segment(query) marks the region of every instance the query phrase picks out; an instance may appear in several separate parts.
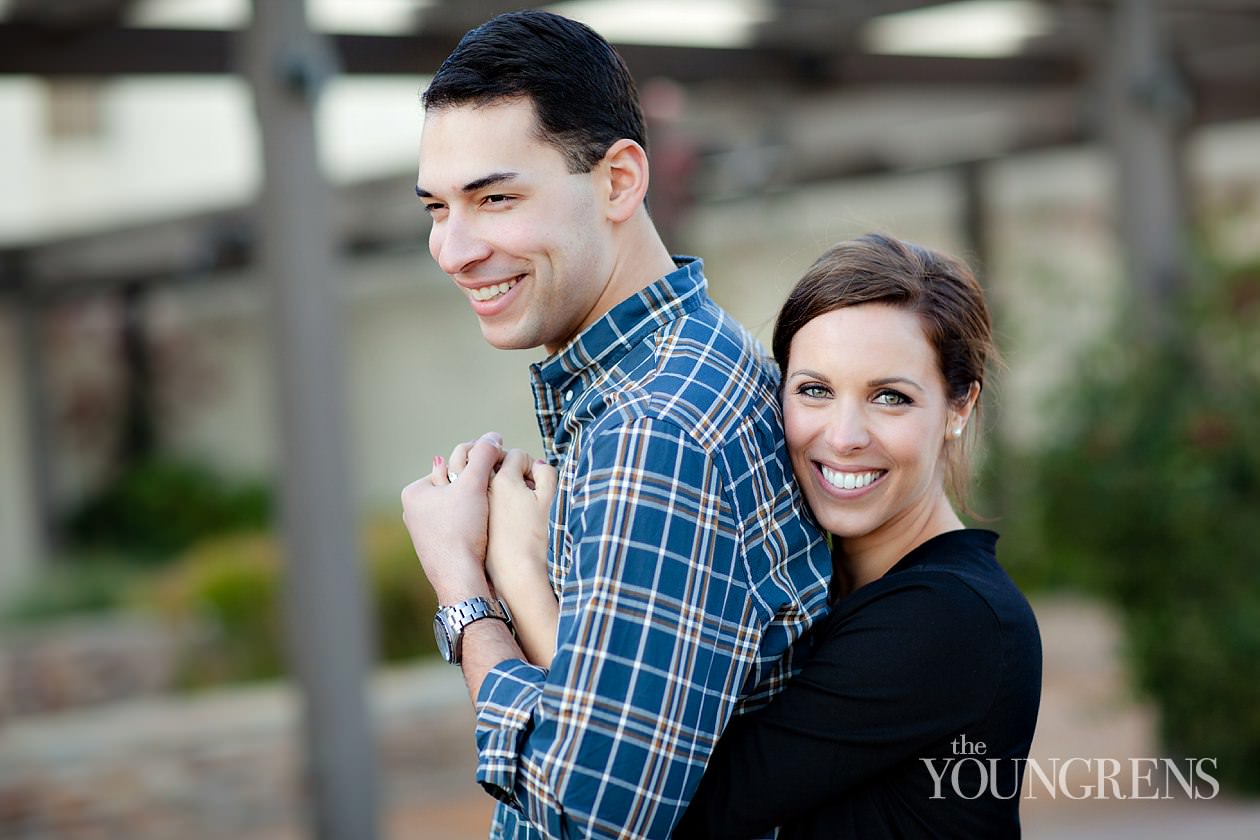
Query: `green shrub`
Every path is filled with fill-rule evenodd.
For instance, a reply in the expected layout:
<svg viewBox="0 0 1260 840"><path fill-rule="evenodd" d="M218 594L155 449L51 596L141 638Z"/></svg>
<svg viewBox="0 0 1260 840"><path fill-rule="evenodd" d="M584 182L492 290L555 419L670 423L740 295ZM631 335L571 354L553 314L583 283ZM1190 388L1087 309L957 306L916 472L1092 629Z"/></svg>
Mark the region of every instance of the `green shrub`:
<svg viewBox="0 0 1260 840"><path fill-rule="evenodd" d="M274 540L264 533L246 533L210 539L185 553L158 579L155 599L165 615L177 623L194 628L190 635L200 640L180 662L178 681L188 687L275 677L282 672L282 628L277 607L279 556Z"/></svg>
<svg viewBox="0 0 1260 840"><path fill-rule="evenodd" d="M369 579L375 606L376 631L380 659L387 662L405 661L421 655L436 655L437 651L433 631L433 617L437 607L436 597L425 577L408 534L399 517L385 517L370 521L362 531L364 556L368 565Z"/></svg>
<svg viewBox="0 0 1260 840"><path fill-rule="evenodd" d="M136 567L111 556L98 556L83 560L75 557L73 563L61 563L40 571L34 579L15 591L4 593L0 603L0 621L9 624L28 624L59 617L112 611L127 603L140 583L141 573Z"/></svg>
<svg viewBox="0 0 1260 840"><path fill-rule="evenodd" d="M270 491L263 483L228 480L201 464L165 458L155 458L127 467L100 491L87 499L69 516L65 527L69 544L78 551L106 552L125 556L139 563L161 562L209 535L251 528L265 528L271 517Z"/></svg>
<svg viewBox="0 0 1260 840"><path fill-rule="evenodd" d="M1037 476L1042 495L1041 521L1051 558L1066 559L1076 578L1115 602L1122 612L1139 684L1158 702L1165 745L1173 755L1216 757L1221 783L1239 790L1260 791L1260 707L1255 694L1260 681L1260 270L1212 278L1211 294L1186 312L1183 339L1160 347L1131 346L1112 376L1097 376L1079 387L1074 427L1038 464Z"/></svg>
<svg viewBox="0 0 1260 840"><path fill-rule="evenodd" d="M180 684L189 687L272 678L283 672L284 640L280 609L281 573L280 549L274 535L257 531L209 538L176 558L156 579L145 599L177 626L190 627L203 641L191 649L181 666ZM362 530L362 554L365 567L365 582L374 605L375 633L381 661L400 662L436 652L431 628L436 601L412 549L406 530L397 516L371 520Z"/></svg>

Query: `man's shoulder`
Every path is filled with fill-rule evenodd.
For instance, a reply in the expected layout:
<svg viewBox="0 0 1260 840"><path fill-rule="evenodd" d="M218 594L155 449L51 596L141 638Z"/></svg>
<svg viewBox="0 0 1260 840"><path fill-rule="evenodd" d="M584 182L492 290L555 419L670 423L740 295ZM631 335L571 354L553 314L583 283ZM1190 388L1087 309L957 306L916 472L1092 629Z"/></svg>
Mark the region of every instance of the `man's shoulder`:
<svg viewBox="0 0 1260 840"><path fill-rule="evenodd" d="M778 375L775 366L755 338L727 313L711 302L664 325L645 342L625 372L628 395L639 397L633 403L635 412L644 417L677 424L721 438L730 434L727 426L737 421L767 423L780 430L777 408Z"/></svg>
<svg viewBox="0 0 1260 840"><path fill-rule="evenodd" d="M605 408L590 431L605 431L629 423L650 422L672 424L684 429L703 447L713 451L753 428L775 437L783 433L778 403L779 373L764 349L738 322L711 301L663 325L623 358L603 384Z"/></svg>

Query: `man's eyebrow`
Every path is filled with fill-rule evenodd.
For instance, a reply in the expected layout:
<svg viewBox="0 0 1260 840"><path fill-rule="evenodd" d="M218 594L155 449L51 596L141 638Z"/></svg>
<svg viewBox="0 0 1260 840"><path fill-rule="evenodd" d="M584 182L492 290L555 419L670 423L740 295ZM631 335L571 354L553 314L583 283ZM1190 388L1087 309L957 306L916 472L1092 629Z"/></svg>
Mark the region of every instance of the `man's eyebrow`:
<svg viewBox="0 0 1260 840"><path fill-rule="evenodd" d="M465 194L473 193L490 186L510 181L518 177L519 173L512 171L501 171L492 173L467 183L461 188L461 192ZM416 195L421 198L432 198L433 194L418 185L415 188Z"/></svg>
<svg viewBox="0 0 1260 840"><path fill-rule="evenodd" d="M518 177L519 173L512 171L502 171L493 173L465 184L462 188L462 192L466 194L478 191L487 187L510 181Z"/></svg>

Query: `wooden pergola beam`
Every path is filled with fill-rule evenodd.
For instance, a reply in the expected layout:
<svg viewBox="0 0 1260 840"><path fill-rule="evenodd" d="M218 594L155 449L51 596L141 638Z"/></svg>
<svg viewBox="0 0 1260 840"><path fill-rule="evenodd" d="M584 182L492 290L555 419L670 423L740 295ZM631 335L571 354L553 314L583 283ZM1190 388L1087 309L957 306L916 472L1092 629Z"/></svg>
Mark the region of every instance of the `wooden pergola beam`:
<svg viewBox="0 0 1260 840"><path fill-rule="evenodd" d="M883 83L933 85L968 83L998 85L1059 84L1076 80L1080 71L1075 60L1053 57L1018 57L986 59L882 55L773 47L722 48L633 44L618 44L617 48L638 78L665 76L683 84L711 81L800 86ZM33 75L52 77L139 75L223 75L233 73L238 32L219 30L150 29L112 26L69 30L13 22L0 24L0 75ZM400 35L339 34L328 37L342 74L419 75L432 73L458 41L458 33L420 32Z"/></svg>

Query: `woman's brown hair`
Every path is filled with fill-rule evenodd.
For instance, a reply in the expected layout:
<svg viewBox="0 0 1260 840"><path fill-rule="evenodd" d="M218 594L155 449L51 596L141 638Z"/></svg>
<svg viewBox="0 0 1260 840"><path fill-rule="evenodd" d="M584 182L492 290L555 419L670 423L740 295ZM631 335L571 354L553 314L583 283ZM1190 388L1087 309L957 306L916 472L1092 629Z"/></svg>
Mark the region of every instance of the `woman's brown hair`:
<svg viewBox="0 0 1260 840"><path fill-rule="evenodd" d="M822 254L794 287L780 311L773 334L772 351L781 372L786 379L792 339L803 326L815 318L833 310L868 303L880 303L912 312L920 318L926 339L933 346L945 386L947 399L956 408L965 404L974 382L983 390L986 366L995 356L990 316L982 289L970 269L956 258L882 234L872 233L835 245ZM971 446L979 420L978 402L966 437L947 452L946 485L955 501L965 508Z"/></svg>

